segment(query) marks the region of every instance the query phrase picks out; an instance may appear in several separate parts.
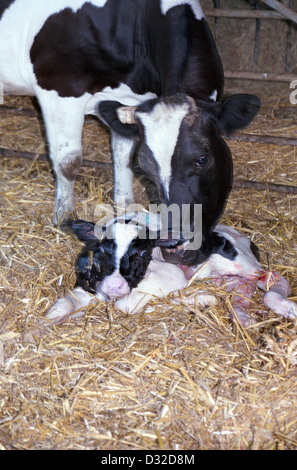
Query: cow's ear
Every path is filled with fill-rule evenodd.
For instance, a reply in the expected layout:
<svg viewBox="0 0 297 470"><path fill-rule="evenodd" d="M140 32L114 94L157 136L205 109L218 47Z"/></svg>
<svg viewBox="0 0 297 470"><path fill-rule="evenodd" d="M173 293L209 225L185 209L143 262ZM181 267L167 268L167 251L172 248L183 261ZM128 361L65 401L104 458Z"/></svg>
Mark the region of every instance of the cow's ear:
<svg viewBox="0 0 297 470"><path fill-rule="evenodd" d="M98 240L95 234L95 225L93 222L89 222L82 220L71 220L66 222L60 227L67 233L71 232L74 233L79 240L84 242L87 243L98 242Z"/></svg>
<svg viewBox="0 0 297 470"><path fill-rule="evenodd" d="M227 98L222 102L218 118L218 126L221 131L228 135L230 135L232 132L245 127L251 122L258 112L260 108L261 104L260 100L257 96L249 94L237 94L231 96Z"/></svg>
<svg viewBox="0 0 297 470"><path fill-rule="evenodd" d="M99 104L97 109L98 117L104 121L113 131L122 136L131 139L135 140L139 140L140 136L139 128L132 118L127 118L127 114L128 116L132 116L134 111L135 111L135 107L130 106L130 107L123 106L121 103L114 101L104 101ZM122 109L126 109L127 111L125 114Z"/></svg>

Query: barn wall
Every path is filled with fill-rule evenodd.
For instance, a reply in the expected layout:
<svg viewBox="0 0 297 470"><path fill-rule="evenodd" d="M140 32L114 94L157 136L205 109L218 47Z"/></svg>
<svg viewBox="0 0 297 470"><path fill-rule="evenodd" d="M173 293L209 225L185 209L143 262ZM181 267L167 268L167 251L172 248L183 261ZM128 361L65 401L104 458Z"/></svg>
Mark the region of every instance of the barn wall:
<svg viewBox="0 0 297 470"><path fill-rule="evenodd" d="M297 25L290 21L282 20L261 19L258 34L258 41L256 42L257 19L227 18L207 18L215 38L223 63L224 69L230 71L264 72L296 74L297 80ZM236 89L255 90L265 97L280 96L289 101L290 90L288 82L269 82L261 83L254 81L226 79L226 90L236 91ZM220 9L236 9L251 10L254 0L219 0ZM201 0L203 9L211 9L215 6L213 0ZM292 10L297 12L297 0L288 0L287 4ZM260 10L272 10L259 1ZM255 51L257 47L257 58L255 58Z"/></svg>

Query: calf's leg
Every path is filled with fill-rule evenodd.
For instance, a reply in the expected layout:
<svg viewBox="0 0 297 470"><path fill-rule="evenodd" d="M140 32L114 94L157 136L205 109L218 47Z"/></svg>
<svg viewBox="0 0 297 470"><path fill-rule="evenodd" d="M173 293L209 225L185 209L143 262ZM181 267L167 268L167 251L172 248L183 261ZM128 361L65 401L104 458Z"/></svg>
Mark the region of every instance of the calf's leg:
<svg viewBox="0 0 297 470"><path fill-rule="evenodd" d="M243 277L235 276L229 276L226 286L228 292L233 292L233 295L231 299L232 309L230 315L231 320L235 319L234 318L234 314L236 315L239 322L242 326L246 327L256 323L256 321L248 315L247 311L250 306L252 301L252 297L256 287L256 279L248 279Z"/></svg>
<svg viewBox="0 0 297 470"><path fill-rule="evenodd" d="M84 290L80 287L76 288L70 293L56 301L53 305L48 311L44 318L51 321L54 325L58 325L66 321L68 317L76 318L81 317L84 315L86 307L94 300L94 296L93 296Z"/></svg>
<svg viewBox="0 0 297 470"><path fill-rule="evenodd" d="M32 341L34 337L38 337L45 333L48 329L53 327L53 325L58 325L66 321L70 316L73 318L78 318L84 316L87 306L91 303L95 301L94 297L80 287L76 288L70 293L56 301L48 311L44 318L41 319L33 328L25 330L22 335L23 341Z"/></svg>
<svg viewBox="0 0 297 470"><path fill-rule="evenodd" d="M295 302L287 300L287 298L291 293L291 289L290 285L287 280L276 272L267 272L263 271L262 275L258 278L257 283L258 287L262 289L267 291L263 297L263 301L264 305L271 309L274 313L281 316L285 318L293 319L297 319L297 306Z"/></svg>

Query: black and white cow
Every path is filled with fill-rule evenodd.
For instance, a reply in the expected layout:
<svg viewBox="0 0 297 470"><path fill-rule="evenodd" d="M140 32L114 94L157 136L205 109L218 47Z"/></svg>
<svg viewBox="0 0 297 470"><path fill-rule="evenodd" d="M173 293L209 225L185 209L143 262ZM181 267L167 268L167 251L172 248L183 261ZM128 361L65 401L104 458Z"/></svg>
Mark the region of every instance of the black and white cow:
<svg viewBox="0 0 297 470"><path fill-rule="evenodd" d="M260 107L259 99L252 95L234 95L222 102L223 82L223 69L214 41L198 0L0 0L0 80L4 86L4 93L35 95L42 109L57 186L54 219L56 224L66 215L74 212L74 183L82 161L81 136L85 114L94 114L110 126L114 169L114 199L116 204L130 204L133 198L131 159L136 149L140 168L155 182L162 202L168 204L203 204L203 237L204 242L218 221L232 185L232 157L226 144L220 136L221 132L231 132L250 123ZM127 106L132 107L133 119L127 116Z"/></svg>
<svg viewBox="0 0 297 470"><path fill-rule="evenodd" d="M23 337L27 340L44 333L50 326L61 324L70 317L75 318L83 316L88 306L99 301L114 302L116 307L125 313L135 314L145 309L147 303L156 298L164 298L173 292L173 303L182 303L188 306L203 307L216 304L219 300L214 294L197 289L191 292L191 296L183 295L182 290L192 281L206 279L212 283L223 286L227 291L232 293L232 308L229 313L232 320L237 319L244 327L254 323L248 312L256 286L265 291L263 298L264 305L280 316L295 320L297 316L297 305L286 298L292 293L288 281L277 273L264 271L258 259L258 250L248 237L244 236L234 229L224 225L217 225L215 231L221 242L220 249L205 262L193 267L169 263L164 260L158 243L165 243L159 240L139 239L139 232L141 225L132 223L135 215L124 218L113 219L111 239L104 238L100 242L96 236L95 223L78 220L70 223L70 228L80 240L84 242L85 247L78 258L76 266L77 278L76 286L73 291L54 303L45 316L33 329L25 331Z"/></svg>

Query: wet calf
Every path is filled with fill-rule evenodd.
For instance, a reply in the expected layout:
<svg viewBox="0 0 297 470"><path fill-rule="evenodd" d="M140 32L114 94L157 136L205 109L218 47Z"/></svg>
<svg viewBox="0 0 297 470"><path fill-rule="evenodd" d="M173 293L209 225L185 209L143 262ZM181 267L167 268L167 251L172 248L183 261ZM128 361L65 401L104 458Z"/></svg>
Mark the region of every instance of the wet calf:
<svg viewBox="0 0 297 470"><path fill-rule="evenodd" d="M263 304L270 309L276 314L289 319L296 319L297 315L297 305L292 301L287 300L291 293L291 288L289 282L278 273L265 271L260 264L258 248L249 238L241 234L236 230L230 227L220 224L216 226L215 231L222 240L222 245L218 253L213 253L206 262L193 268L183 267L185 271L185 275L189 280L193 275L197 279L208 279L213 283L219 285L223 285L228 292L233 292L232 301L232 309L230 313L231 318L237 317L240 323L244 326L248 326L256 321L251 318L248 313L248 309L252 302L252 297L257 286L264 291Z"/></svg>
<svg viewBox="0 0 297 470"><path fill-rule="evenodd" d="M266 292L263 297L263 303L276 314L294 320L297 316L297 304L286 299L292 291L287 280L275 272L267 272L260 265L257 247L247 238L234 229L223 225L216 226L215 232L221 241L220 247L205 263L192 267L165 262L157 240L142 239L138 238L140 226L131 224L131 219L114 220L111 225L113 238L98 241L95 231L95 224L83 221L73 221L69 228L86 244L76 263L77 279L75 289L69 294L60 299L49 309L43 322L32 333L38 335L46 324L58 325L71 316L73 318L83 316L88 305L97 301L114 302L116 307L128 314L134 314L142 311L149 301L156 298L163 298L174 292L172 300L175 303L183 303L189 306L203 307L216 304L219 300L215 295L198 289L191 297L181 295L179 291L186 287L190 279L200 280L205 279L214 284L223 286L229 292L233 292L230 316L233 320L235 316L244 327L256 322L249 316L248 309L252 301L252 297L257 286Z"/></svg>

